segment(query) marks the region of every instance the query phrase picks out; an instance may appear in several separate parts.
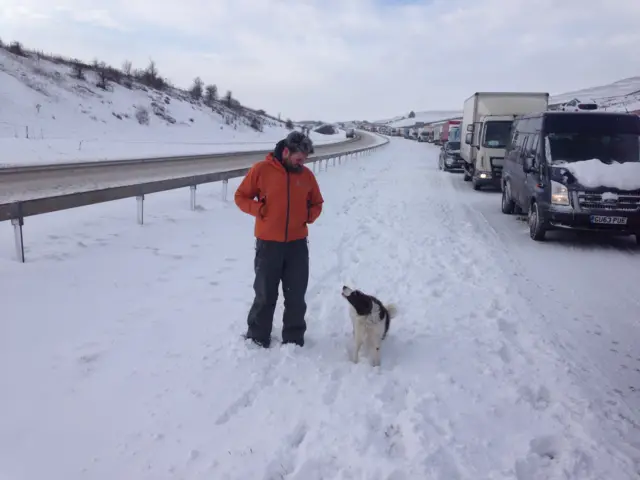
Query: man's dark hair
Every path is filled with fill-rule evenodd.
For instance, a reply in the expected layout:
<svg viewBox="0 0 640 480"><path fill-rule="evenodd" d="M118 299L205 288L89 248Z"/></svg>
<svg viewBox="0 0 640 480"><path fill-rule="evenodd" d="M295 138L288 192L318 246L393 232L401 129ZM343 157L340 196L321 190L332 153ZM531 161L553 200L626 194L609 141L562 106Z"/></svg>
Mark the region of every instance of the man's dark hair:
<svg viewBox="0 0 640 480"><path fill-rule="evenodd" d="M284 146L292 152L301 152L307 154L307 155L313 152L313 142L309 137L302 133L298 131L292 131L284 140Z"/></svg>

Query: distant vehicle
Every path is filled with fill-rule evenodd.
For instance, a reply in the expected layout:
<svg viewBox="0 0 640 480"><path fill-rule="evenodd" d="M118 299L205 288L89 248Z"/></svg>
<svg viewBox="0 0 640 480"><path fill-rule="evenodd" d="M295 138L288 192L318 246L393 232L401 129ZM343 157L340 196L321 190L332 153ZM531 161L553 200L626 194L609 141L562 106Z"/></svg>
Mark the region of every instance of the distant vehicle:
<svg viewBox="0 0 640 480"><path fill-rule="evenodd" d="M455 170L463 170L464 163L460 154L460 141L448 141L441 147L438 166L440 170L446 171Z"/></svg>
<svg viewBox="0 0 640 480"><path fill-rule="evenodd" d="M598 110L598 105L594 102L582 102L578 99L574 99L569 102L565 103L560 106L560 110L563 111L577 112L582 111L591 111Z"/></svg>
<svg viewBox="0 0 640 480"><path fill-rule="evenodd" d="M351 128L350 128L346 130L346 137L349 138L354 138L355 136L355 129Z"/></svg>
<svg viewBox="0 0 640 480"><path fill-rule="evenodd" d="M614 234L635 235L636 243L640 246L640 117L632 114L605 112L567 112L549 111L520 117L515 120L506 151L503 174L501 211L506 214L525 212L528 216L529 234L532 239L538 241L544 240L546 232L553 229L597 230ZM631 164L638 168L621 169L619 164Z"/></svg>
<svg viewBox="0 0 640 480"><path fill-rule="evenodd" d="M443 125L441 124L439 125L434 125L432 130L433 136L433 143L436 145L441 146L442 144L442 139L441 141L442 135Z"/></svg>
<svg viewBox="0 0 640 480"><path fill-rule="evenodd" d="M440 131L440 144L446 143L449 139L450 131L456 128L460 128L461 120L448 120L442 124L442 128Z"/></svg>
<svg viewBox="0 0 640 480"><path fill-rule="evenodd" d="M496 189L500 188L500 181L506 146L508 142L513 121L517 115L547 111L548 106L549 94L545 92L478 92L471 96L464 102L463 117L461 131L465 136L464 141L461 146L461 156L464 162L464 181L471 181L474 189L479 190L487 185Z"/></svg>

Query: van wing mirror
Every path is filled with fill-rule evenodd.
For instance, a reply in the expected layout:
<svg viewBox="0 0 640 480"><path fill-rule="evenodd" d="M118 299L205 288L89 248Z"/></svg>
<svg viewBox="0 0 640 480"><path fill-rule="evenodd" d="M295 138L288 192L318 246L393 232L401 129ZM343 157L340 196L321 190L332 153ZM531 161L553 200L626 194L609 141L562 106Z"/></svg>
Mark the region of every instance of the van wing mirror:
<svg viewBox="0 0 640 480"><path fill-rule="evenodd" d="M470 133L466 133L465 138L465 144L470 145L472 144L472 140L473 134L471 131Z"/></svg>

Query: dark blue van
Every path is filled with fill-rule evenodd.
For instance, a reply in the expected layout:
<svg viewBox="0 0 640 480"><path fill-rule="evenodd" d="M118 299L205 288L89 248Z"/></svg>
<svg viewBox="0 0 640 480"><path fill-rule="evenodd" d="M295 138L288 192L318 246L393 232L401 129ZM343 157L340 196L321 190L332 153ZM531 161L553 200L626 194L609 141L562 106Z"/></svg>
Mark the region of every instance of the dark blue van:
<svg viewBox="0 0 640 480"><path fill-rule="evenodd" d="M502 195L502 212L506 214L527 212L530 235L533 240L544 240L546 232L553 229L596 230L621 235L634 235L640 246L640 117L632 114L605 112L567 112L547 111L541 113L519 116L512 125L510 139L506 149L501 185Z"/></svg>

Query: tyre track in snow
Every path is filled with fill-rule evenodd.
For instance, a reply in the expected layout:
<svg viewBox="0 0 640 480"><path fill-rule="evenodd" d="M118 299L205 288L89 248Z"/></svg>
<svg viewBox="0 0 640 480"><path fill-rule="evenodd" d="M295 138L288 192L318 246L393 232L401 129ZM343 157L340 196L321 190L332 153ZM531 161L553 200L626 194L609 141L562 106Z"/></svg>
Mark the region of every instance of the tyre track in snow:
<svg viewBox="0 0 640 480"><path fill-rule="evenodd" d="M457 393L467 401L492 404L496 415L505 415L510 403L515 403L521 416L530 419L531 436L523 446L521 457L513 457L511 465L503 459L494 458L495 465L486 466L489 470L527 480L569 469L589 477L591 445L580 441L582 430L573 423L562 423L563 429L546 435L559 416L583 415L583 406L578 397L561 398L568 390L558 391L559 380L553 374L548 352L537 348L532 339L520 331L516 306L512 305L507 278L491 257L484 238L478 239L475 225L448 182L434 170L424 167L411 172L424 178L424 194L418 197L407 184L407 198L395 198L395 208L389 217L389 197L372 193L385 191L402 182L412 182L407 174L401 175L387 167L364 181L351 183L362 195L344 204L343 232L333 246L340 250L334 262L320 277L315 293L322 293L322 298L337 297L342 278L358 279L353 284L389 302L423 298L422 304L409 307L394 324L382 358L384 375L414 369L415 365L402 365L403 349L411 349L435 336L452 343L453 353L444 351L431 368L438 370L434 385L448 385L446 395ZM365 433L353 443L358 456L375 455L406 462L411 468L394 470L390 475L398 479L433 475L449 478L470 478L475 474L466 467L474 451L485 451L491 444L504 442L499 433L489 431L486 438L479 441L461 426L459 418L448 418L447 401L421 389L400 398L398 392L408 385L382 379L374 398L384 406L380 412L352 419ZM339 400L353 390L353 378L348 369L338 366L332 372L323 398L331 409L340 408ZM341 298L313 306L322 310L322 318L346 318ZM456 347L474 353L467 371L457 365ZM454 314L434 325L431 311ZM422 324L405 317L429 311ZM384 271L390 257L395 263L393 271ZM541 383L545 373L550 375L551 387ZM431 223L426 236L419 223ZM537 355L541 355L546 368L542 371ZM358 216L348 215L351 208ZM400 340L410 340L402 347ZM378 279L387 280L381 286Z"/></svg>
<svg viewBox="0 0 640 480"><path fill-rule="evenodd" d="M499 361L489 357L481 358L485 372L494 375L498 372L513 381L517 388L516 401L530 406L532 413L551 422L560 419L565 431L553 436L532 436L528 454L516 462L515 470L519 478L535 478L543 472L536 469L539 461L550 455L564 458L549 468L557 471L570 466L577 475L588 476L590 456L598 453L590 442L583 442L584 438L599 438L602 425L594 425L590 436L575 419L582 418L587 419L592 414L580 391L555 372L565 372L566 365L554 349L526 330L527 320L534 312L508 280L514 270L507 270L494 260L500 257L496 241L476 222L477 216L452 188L448 177L425 168L423 172L428 183L425 189L427 200L433 203L423 212L414 208L411 217L431 221L448 233L426 241L425 248L435 249L430 259L442 273L433 278L445 283L444 290L432 289L432 297L437 298L450 287L446 282L458 278L477 300L476 309L468 313L470 319L484 325L483 320L491 320L500 334L494 337L480 330L473 330L481 352L493 352ZM611 454L617 464L633 468L634 451L619 444L620 450ZM549 379L556 389L519 377L524 372L540 380ZM398 223L398 227L410 224L410 218ZM387 230L402 230L389 225ZM400 203L398 211L404 210ZM459 316L455 321L464 321Z"/></svg>
<svg viewBox="0 0 640 480"><path fill-rule="evenodd" d="M479 236L483 238L492 257L496 259L502 270L513 279L508 294L519 303L520 309L535 312L519 324L528 329L528 333L535 336L543 348L561 353L562 362L557 367L567 372L574 378L574 383L591 399L590 412L599 418L599 429L605 428L607 441L615 445L637 464L640 472L640 395L625 395L621 390L620 380L634 383L637 387L640 382L640 370L637 378L628 375L624 378L617 378L611 374L611 369L606 369L601 366L599 357L594 355L586 348L576 345L575 326L595 319L589 316L585 317L578 313L592 300L577 296L570 288L568 297L543 284L536 277L527 274L530 268L523 264L517 251L520 245L515 243L514 235L497 229L483 211L475 208L473 202L464 204L467 216ZM541 263L547 261L544 248L554 248L554 245L532 244L531 248L541 249L537 255ZM635 253L629 250L621 252L615 245L604 245L603 250L615 255L619 252L623 255ZM637 361L640 368L640 361L628 353L620 362L627 363ZM601 255L600 248L587 251L587 255ZM510 228L518 229L518 222L512 215ZM452 176L453 187L459 190L461 186ZM632 298L616 289L616 294L623 298ZM637 285L640 280L639 272L632 272L639 280L630 283ZM531 242L527 233L522 241ZM613 340L611 347L615 347L619 342ZM500 209L498 196L495 209ZM565 320L575 324L565 326ZM595 328L602 331L603 327L599 325ZM550 273L554 265L549 263ZM592 333L586 325L586 333ZM626 338L634 344L632 338ZM468 192L461 192L464 197Z"/></svg>

